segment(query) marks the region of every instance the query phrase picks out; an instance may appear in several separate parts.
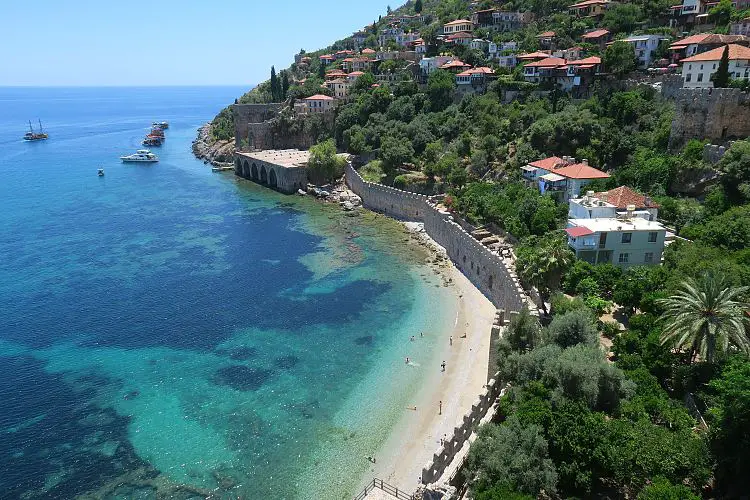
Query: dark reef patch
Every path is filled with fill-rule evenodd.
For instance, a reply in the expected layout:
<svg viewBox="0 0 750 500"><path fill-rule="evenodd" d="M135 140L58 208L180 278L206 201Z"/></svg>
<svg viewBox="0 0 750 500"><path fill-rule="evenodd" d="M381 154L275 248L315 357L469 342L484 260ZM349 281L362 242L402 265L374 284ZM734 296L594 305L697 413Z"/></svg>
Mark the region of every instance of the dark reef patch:
<svg viewBox="0 0 750 500"><path fill-rule="evenodd" d="M295 356L291 355L279 357L275 359L275 364L278 368L285 369L291 369L295 367L299 363L300 359Z"/></svg>
<svg viewBox="0 0 750 500"><path fill-rule="evenodd" d="M240 365L233 365L218 369L214 378L214 384L228 386L236 390L245 392L258 390L261 387L273 376L274 371Z"/></svg>
<svg viewBox="0 0 750 500"><path fill-rule="evenodd" d="M374 336L370 335L366 335L368 336L361 336L354 340L355 344L362 346L372 346L374 343Z"/></svg>

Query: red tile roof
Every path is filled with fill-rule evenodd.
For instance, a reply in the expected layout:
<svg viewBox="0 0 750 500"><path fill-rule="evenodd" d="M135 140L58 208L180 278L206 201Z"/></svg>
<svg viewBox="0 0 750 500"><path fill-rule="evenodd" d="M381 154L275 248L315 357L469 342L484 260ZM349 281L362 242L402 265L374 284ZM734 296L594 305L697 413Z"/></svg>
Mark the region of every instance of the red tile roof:
<svg viewBox="0 0 750 500"><path fill-rule="evenodd" d="M659 205L655 203L649 198L632 190L626 186L622 186L608 191L594 194L597 198L602 199L602 195L606 195L607 198L607 202L621 209L626 209L628 205L634 205L638 208L659 208Z"/></svg>
<svg viewBox="0 0 750 500"><path fill-rule="evenodd" d="M446 39L446 40L450 41L463 38L473 38L473 34L466 32L460 32L449 35Z"/></svg>
<svg viewBox="0 0 750 500"><path fill-rule="evenodd" d="M701 42L711 34L696 34L698 35L693 35L683 39L674 42L669 48L672 49L680 49L692 44L697 44Z"/></svg>
<svg viewBox="0 0 750 500"><path fill-rule="evenodd" d="M458 59L454 59L440 66L440 69L465 68L470 68L471 66L465 63L464 63Z"/></svg>
<svg viewBox="0 0 750 500"><path fill-rule="evenodd" d="M580 163L557 168L552 172L561 176L573 179L601 179L610 177L608 174L590 166Z"/></svg>
<svg viewBox="0 0 750 500"><path fill-rule="evenodd" d="M557 165L565 164L566 162L562 158L555 156L529 163L529 165L549 171L553 171Z"/></svg>
<svg viewBox="0 0 750 500"><path fill-rule="evenodd" d="M306 101L319 100L333 100L333 98L329 96L325 95L317 94L319 95L314 95L309 97L305 99Z"/></svg>
<svg viewBox="0 0 750 500"><path fill-rule="evenodd" d="M366 48L362 50L362 54L374 54L376 51L370 48Z"/></svg>
<svg viewBox="0 0 750 500"><path fill-rule="evenodd" d="M601 64L601 58L595 56L591 56L586 58L573 61L568 61L568 65L579 66L584 66Z"/></svg>
<svg viewBox="0 0 750 500"><path fill-rule="evenodd" d="M537 36L540 38L543 37L552 37L556 36L555 32L553 31L546 31Z"/></svg>
<svg viewBox="0 0 750 500"><path fill-rule="evenodd" d="M517 59L523 60L530 59L528 60L535 59L543 59L551 56L550 55L550 54L546 52L541 51L531 52L533 53L522 54L517 56Z"/></svg>
<svg viewBox="0 0 750 500"><path fill-rule="evenodd" d="M594 234L592 230L582 226L576 226L578 227L573 227L565 229L566 233L572 237L576 238L579 237Z"/></svg>
<svg viewBox="0 0 750 500"><path fill-rule="evenodd" d="M724 47L719 47L712 50L689 57L681 60L681 62L719 61L723 55ZM729 60L750 60L750 48L735 44L728 44L729 50L728 56Z"/></svg>
<svg viewBox="0 0 750 500"><path fill-rule="evenodd" d="M567 64L566 60L561 58L555 57L548 57L542 60L530 63L524 66L527 67L556 67Z"/></svg>
<svg viewBox="0 0 750 500"><path fill-rule="evenodd" d="M583 39L592 39L599 38L603 36L607 35L611 32L605 29L599 29L590 32L583 35L582 36Z"/></svg>

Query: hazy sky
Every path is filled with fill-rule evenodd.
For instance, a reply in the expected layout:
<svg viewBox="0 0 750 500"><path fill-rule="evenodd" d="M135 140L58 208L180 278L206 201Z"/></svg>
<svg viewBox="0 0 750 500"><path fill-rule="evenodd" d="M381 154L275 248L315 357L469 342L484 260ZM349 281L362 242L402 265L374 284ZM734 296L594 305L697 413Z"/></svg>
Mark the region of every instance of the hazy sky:
<svg viewBox="0 0 750 500"><path fill-rule="evenodd" d="M385 13L387 5L398 6L396 1L378 0L371 1L255 0L66 0L0 0L0 85L223 85L258 83L267 78L272 64L278 69L288 67L298 49L316 50L350 34Z"/></svg>

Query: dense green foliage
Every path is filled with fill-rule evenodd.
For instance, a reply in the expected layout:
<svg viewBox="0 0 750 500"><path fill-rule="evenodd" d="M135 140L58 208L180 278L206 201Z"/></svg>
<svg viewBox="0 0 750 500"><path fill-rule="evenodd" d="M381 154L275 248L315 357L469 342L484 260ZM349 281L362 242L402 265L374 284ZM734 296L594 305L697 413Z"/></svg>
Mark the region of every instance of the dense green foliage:
<svg viewBox="0 0 750 500"><path fill-rule="evenodd" d="M331 138L310 148L310 157L308 161L308 177L315 183L320 183L327 182L342 176L346 163L345 159L337 155L335 145Z"/></svg>

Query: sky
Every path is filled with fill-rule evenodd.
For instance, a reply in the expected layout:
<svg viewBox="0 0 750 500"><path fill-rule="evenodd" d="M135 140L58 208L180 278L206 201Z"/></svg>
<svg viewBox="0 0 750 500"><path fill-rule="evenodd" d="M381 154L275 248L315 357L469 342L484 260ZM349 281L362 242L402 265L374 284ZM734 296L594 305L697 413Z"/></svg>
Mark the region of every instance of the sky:
<svg viewBox="0 0 750 500"><path fill-rule="evenodd" d="M128 86L173 85L252 85L267 79L272 65L278 70L288 67L299 49L316 50L347 36L385 14L387 5L398 6L396 1L378 0L363 1L259 0L32 0L26 1L0 0L0 86Z"/></svg>

